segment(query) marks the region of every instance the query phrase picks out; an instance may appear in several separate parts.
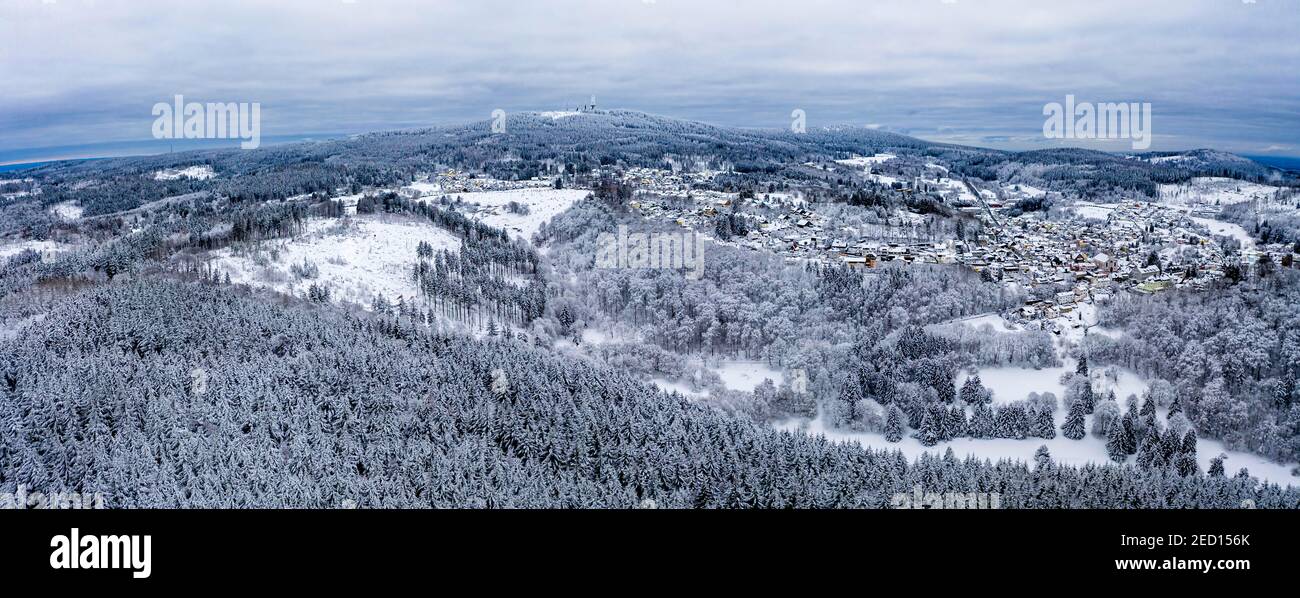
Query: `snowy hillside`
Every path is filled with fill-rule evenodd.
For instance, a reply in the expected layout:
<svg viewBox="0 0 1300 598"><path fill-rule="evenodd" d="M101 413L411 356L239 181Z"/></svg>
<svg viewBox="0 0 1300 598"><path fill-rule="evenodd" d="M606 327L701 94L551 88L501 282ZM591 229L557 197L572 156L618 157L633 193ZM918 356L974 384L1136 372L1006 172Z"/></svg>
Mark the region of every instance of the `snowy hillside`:
<svg viewBox="0 0 1300 598"><path fill-rule="evenodd" d="M309 220L304 235L285 241L267 241L248 248L215 251L213 265L221 274L229 274L232 283L268 288L301 297L313 283L329 288L332 300L350 302L369 308L373 300L381 294L391 302L403 297L411 301L418 291L411 276L411 270L416 258L416 247L422 240L429 243L436 249L456 249L460 243L453 235L431 224L413 219L382 216L362 216L340 220L324 219ZM319 271L315 276L301 276L305 263L308 271Z"/></svg>

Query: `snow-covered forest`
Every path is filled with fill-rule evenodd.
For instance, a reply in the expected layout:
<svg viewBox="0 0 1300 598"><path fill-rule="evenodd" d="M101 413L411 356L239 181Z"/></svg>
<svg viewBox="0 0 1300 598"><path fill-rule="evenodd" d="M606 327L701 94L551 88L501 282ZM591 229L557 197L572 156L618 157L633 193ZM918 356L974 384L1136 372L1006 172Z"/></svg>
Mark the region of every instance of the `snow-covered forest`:
<svg viewBox="0 0 1300 598"><path fill-rule="evenodd" d="M347 500L366 507L633 507L650 498L662 507L887 507L891 496L919 485L932 491L999 492L1005 508L1236 507L1249 498L1261 507L1300 507L1300 492L1220 473L1184 477L1171 470L1100 465L1080 468L1057 466L1045 451L1032 464L929 457L910 462L899 455L761 427L663 393L621 372L555 356L521 341L498 338L484 342L433 335L405 317L358 317L297 301L286 304L218 283L161 281L98 288L64 303L21 339L0 345L5 364L0 389L0 486L11 491L18 483L55 491L103 492L111 507L339 507Z"/></svg>
<svg viewBox="0 0 1300 598"><path fill-rule="evenodd" d="M0 493L25 487L104 494L108 506L509 507L885 507L898 492L996 492L1004 507L1055 508L1300 506L1300 490L1236 467L1201 444L1270 458L1281 471L1300 459L1300 276L1287 256L1229 268L1211 284L1155 292L1075 293L1075 273L1031 287L955 260L885 259L883 255L989 246L1003 233L1001 217L1027 217L1048 228L1076 217L1077 207L1157 199L1199 177L1227 177L1277 191L1266 222L1249 223L1240 202L1222 213L1264 244L1293 241L1292 178L1231 154L1116 155L1080 150L1007 152L938 144L858 127L792 132L732 129L621 110L558 118L512 113L505 134L475 123L241 152L225 150L50 164L0 180ZM676 268L602 267L601 239L618 232L698 235L705 256L698 277ZM1179 257L1211 249L1240 260L1242 239L1192 244L1189 229L1162 253ZM1054 304L1062 294L1070 310L1050 320L1011 321L1026 305ZM759 241L775 229L773 243L839 253L836 260L793 257ZM1032 459L1011 459L979 447L1011 442L1039 450ZM1064 257L1092 269L1099 250ZM1161 251L1137 265L1162 275ZM833 237L853 234L856 253Z"/></svg>

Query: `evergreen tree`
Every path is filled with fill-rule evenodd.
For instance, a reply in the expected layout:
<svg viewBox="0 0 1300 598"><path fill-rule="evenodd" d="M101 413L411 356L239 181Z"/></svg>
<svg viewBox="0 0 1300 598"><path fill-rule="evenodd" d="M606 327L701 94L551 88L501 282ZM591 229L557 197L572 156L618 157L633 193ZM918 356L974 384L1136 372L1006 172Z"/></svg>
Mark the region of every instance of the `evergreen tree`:
<svg viewBox="0 0 1300 598"><path fill-rule="evenodd" d="M1226 455L1220 454L1212 459L1207 473L1211 477L1223 478L1225 474L1224 460L1226 459Z"/></svg>
<svg viewBox="0 0 1300 598"><path fill-rule="evenodd" d="M896 405L891 404L888 409L888 413L885 431L885 438L888 442L895 443L900 441L904 433L903 419L904 415L901 409Z"/></svg>
<svg viewBox="0 0 1300 598"><path fill-rule="evenodd" d="M1160 465L1160 433L1153 427L1143 438L1140 444L1137 457L1137 463L1140 467L1149 469Z"/></svg>
<svg viewBox="0 0 1300 598"><path fill-rule="evenodd" d="M940 440L939 424L936 422L931 410L927 409L920 427L917 431L916 436L924 446L928 447L937 445Z"/></svg>
<svg viewBox="0 0 1300 598"><path fill-rule="evenodd" d="M965 411L963 407L959 406L953 406L948 409L946 424L947 429L945 434L947 438L958 438L967 436L969 431Z"/></svg>
<svg viewBox="0 0 1300 598"><path fill-rule="evenodd" d="M1197 438L1194 431L1190 430L1184 435L1181 445L1181 452L1190 455L1195 459L1197 455Z"/></svg>
<svg viewBox="0 0 1300 598"><path fill-rule="evenodd" d="M1123 463L1127 458L1128 454L1125 449L1127 443L1125 427L1121 425L1113 425L1108 428L1106 447L1109 457L1117 463Z"/></svg>
<svg viewBox="0 0 1300 598"><path fill-rule="evenodd" d="M1046 445L1041 445L1036 451L1034 457L1035 471L1041 472L1051 469L1053 462L1050 453Z"/></svg>
<svg viewBox="0 0 1300 598"><path fill-rule="evenodd" d="M970 405L975 405L981 403L986 403L992 401L990 396L986 401L986 391L978 374L975 374L966 380L962 386L959 396L962 401Z"/></svg>
<svg viewBox="0 0 1300 598"><path fill-rule="evenodd" d="M1064 422L1062 426L1062 432L1065 437L1074 440L1080 440L1086 435L1085 418L1086 413L1084 404L1079 400L1072 404Z"/></svg>
<svg viewBox="0 0 1300 598"><path fill-rule="evenodd" d="M1181 397L1175 396L1171 404L1169 412L1167 415L1167 419L1172 417L1183 412L1183 408L1181 402Z"/></svg>
<svg viewBox="0 0 1300 598"><path fill-rule="evenodd" d="M1034 425L1032 435L1036 437L1047 439L1052 439L1056 437L1056 428L1052 412L1045 409L1041 409L1034 412Z"/></svg>
<svg viewBox="0 0 1300 598"><path fill-rule="evenodd" d="M1159 450L1159 457L1156 462L1163 464L1174 464L1176 456L1181 452L1182 442L1175 431L1171 429L1167 429L1161 436L1161 440Z"/></svg>
<svg viewBox="0 0 1300 598"><path fill-rule="evenodd" d="M993 437L995 423L993 413L991 407L982 403L975 405L969 427L969 436L973 438L989 438Z"/></svg>
<svg viewBox="0 0 1300 598"><path fill-rule="evenodd" d="M1084 409L1084 414L1093 414L1097 401L1090 380L1085 380L1085 383L1080 386L1081 391L1080 396L1077 402L1081 403Z"/></svg>
<svg viewBox="0 0 1300 598"><path fill-rule="evenodd" d="M1133 409L1123 417L1120 423L1124 430L1124 444L1123 448L1126 455L1131 455L1136 454L1138 447L1138 426L1136 422L1136 410Z"/></svg>
<svg viewBox="0 0 1300 598"><path fill-rule="evenodd" d="M561 327L561 335L566 336L571 332L571 328L576 320L569 310L565 305L557 315L557 320Z"/></svg>
<svg viewBox="0 0 1300 598"><path fill-rule="evenodd" d="M1156 402L1154 397L1148 396L1143 402L1140 413L1144 417L1156 415Z"/></svg>
<svg viewBox="0 0 1300 598"><path fill-rule="evenodd" d="M1152 411L1146 415L1142 426L1143 434L1147 434L1153 431L1159 432L1159 425L1155 411Z"/></svg>

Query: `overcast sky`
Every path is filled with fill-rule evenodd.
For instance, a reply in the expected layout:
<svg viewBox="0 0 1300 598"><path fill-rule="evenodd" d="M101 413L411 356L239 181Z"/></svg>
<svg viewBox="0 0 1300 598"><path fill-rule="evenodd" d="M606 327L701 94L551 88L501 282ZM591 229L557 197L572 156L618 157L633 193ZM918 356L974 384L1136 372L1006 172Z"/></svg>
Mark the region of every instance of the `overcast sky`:
<svg viewBox="0 0 1300 598"><path fill-rule="evenodd" d="M487 119L492 111L568 109L595 94L601 107L633 109L720 124L788 128L792 109L804 109L808 126L861 124L929 139L1009 149L1041 148L1060 143L1043 139L1043 105L1073 94L1081 101L1151 102L1155 150L1209 147L1249 154L1300 156L1300 0L1035 1L991 0L803 0L776 3L763 0L249 0L0 0L0 150L150 139L153 105L181 93L192 102L261 102L263 137L392 129ZM1118 150L1130 147L1075 140L1068 145Z"/></svg>

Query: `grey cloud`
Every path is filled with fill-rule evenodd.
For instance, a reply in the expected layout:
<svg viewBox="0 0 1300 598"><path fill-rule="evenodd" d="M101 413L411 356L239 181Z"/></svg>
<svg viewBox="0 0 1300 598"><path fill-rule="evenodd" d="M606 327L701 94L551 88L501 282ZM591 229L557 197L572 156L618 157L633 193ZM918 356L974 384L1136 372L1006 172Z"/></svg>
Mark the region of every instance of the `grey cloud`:
<svg viewBox="0 0 1300 598"><path fill-rule="evenodd" d="M806 109L809 125L871 124L932 139L1019 149L1043 147L1041 106L1073 93L1082 100L1152 102L1157 150L1207 146L1239 151L1293 145L1300 128L1300 83L1291 71L1300 61L1300 46L1291 41L1298 18L1297 0L1244 4L1223 0L1070 3L986 0L769 1L641 0L358 0L352 4L327 0L172 2L157 0L0 0L0 150L148 138L151 105L179 93L197 101L258 101L264 105L263 133L270 135L400 128L487 118L492 109L540 110L570 107L595 93L603 104L733 125L785 127L792 108Z"/></svg>

